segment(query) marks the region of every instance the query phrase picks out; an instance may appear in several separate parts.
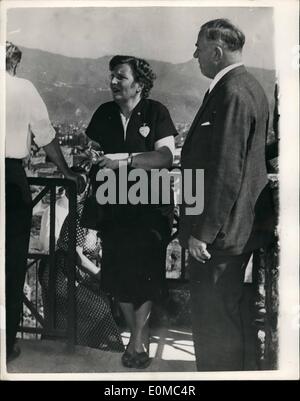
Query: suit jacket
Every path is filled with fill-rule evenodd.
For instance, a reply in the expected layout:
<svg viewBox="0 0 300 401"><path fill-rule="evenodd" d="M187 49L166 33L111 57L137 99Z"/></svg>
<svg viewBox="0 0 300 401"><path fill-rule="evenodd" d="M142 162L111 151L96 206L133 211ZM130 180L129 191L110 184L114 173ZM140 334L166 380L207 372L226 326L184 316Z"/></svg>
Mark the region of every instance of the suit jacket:
<svg viewBox="0 0 300 401"><path fill-rule="evenodd" d="M179 230L179 239L182 246L187 247L188 237L192 235L208 244L211 251L229 254L240 254L265 245L272 237L274 229L274 217L271 194L268 185L265 151L269 112L267 99L262 88L255 78L247 72L243 65L228 72L216 85L208 96L207 95L193 122L183 147L181 159L182 169L204 170L204 209L201 214L194 216L186 214L186 205L182 203ZM184 182L184 185L191 185L195 189L195 176L191 182Z"/></svg>

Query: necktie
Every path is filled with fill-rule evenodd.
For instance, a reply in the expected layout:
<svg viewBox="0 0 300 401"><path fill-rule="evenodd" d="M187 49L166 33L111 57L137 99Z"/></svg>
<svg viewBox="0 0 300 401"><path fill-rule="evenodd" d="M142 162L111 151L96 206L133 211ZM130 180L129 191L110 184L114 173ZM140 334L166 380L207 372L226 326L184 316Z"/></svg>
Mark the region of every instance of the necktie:
<svg viewBox="0 0 300 401"><path fill-rule="evenodd" d="M191 134L199 119L205 102L210 93L208 88L203 98L202 104L201 105L198 111L192 124L190 128L187 136L186 139L191 136Z"/></svg>
<svg viewBox="0 0 300 401"><path fill-rule="evenodd" d="M208 96L210 92L209 89L208 89L205 94L203 98L202 105L203 105L206 100L206 99Z"/></svg>

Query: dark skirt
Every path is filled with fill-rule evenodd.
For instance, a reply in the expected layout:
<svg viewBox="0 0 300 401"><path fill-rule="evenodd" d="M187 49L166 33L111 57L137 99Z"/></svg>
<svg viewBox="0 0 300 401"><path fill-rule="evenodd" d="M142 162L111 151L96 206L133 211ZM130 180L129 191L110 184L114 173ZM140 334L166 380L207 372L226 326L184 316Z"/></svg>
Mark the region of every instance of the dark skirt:
<svg viewBox="0 0 300 401"><path fill-rule="evenodd" d="M103 288L113 296L120 302L131 303L137 308L147 301L159 301L166 293L165 269L166 261L166 251L170 238L170 216L164 216L158 211L143 213L136 213L134 216L129 213L125 216L116 216L101 230L102 246L102 275L101 279Z"/></svg>

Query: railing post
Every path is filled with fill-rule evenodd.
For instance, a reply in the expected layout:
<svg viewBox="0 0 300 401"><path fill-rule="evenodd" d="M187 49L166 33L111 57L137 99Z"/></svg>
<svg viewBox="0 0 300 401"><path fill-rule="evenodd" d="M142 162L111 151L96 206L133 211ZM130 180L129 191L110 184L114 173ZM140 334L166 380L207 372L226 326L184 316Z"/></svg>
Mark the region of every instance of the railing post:
<svg viewBox="0 0 300 401"><path fill-rule="evenodd" d="M75 273L76 251L76 213L77 207L76 188L75 183L62 178L28 177L29 185L44 187L34 199L32 203L33 208L50 190L50 227L49 250L49 256L46 255L49 264L49 274L48 281L49 285L47 289L48 316L44 319L42 316L36 317L43 328L39 328L25 327L23 323L21 332L38 333L46 335L62 337L67 337L68 347L70 351L74 351L76 340L76 308ZM66 330L56 327L56 305L57 301L56 296L57 273L55 255L55 220L56 188L60 186L66 187L69 193L69 212L71 216L69 220L69 238L67 258L67 273L68 277L67 292L67 326ZM27 308L32 307L31 312L37 315L40 313L35 306L28 301ZM42 258L43 254L33 254L29 253L29 257L31 256L36 260Z"/></svg>
<svg viewBox="0 0 300 401"><path fill-rule="evenodd" d="M186 250L185 248L181 248L181 271L180 278L183 282L186 278Z"/></svg>
<svg viewBox="0 0 300 401"><path fill-rule="evenodd" d="M49 274L49 286L48 290L49 310L49 325L48 329L52 332L55 330L56 302L56 275L55 252L55 217L56 189L56 185L50 187L50 225L49 248L49 261L50 265Z"/></svg>
<svg viewBox="0 0 300 401"><path fill-rule="evenodd" d="M69 217L70 215L69 221L68 234L69 232L68 243L67 265L68 281L68 320L67 318L68 325L67 329L68 343L68 348L69 352L75 352L76 336L76 293L75 289L76 271L76 224L77 206L76 187L74 182L68 181L69 197Z"/></svg>
<svg viewBox="0 0 300 401"><path fill-rule="evenodd" d="M278 311L278 285L279 265L278 257L279 247L277 234L275 230L274 237L274 241L269 245L254 252L253 261L253 279L256 286L256 322L258 337L258 356L259 368L263 370L276 369L277 365L278 341L278 329L277 325ZM269 183L272 189L276 213L278 217L278 175L269 175Z"/></svg>

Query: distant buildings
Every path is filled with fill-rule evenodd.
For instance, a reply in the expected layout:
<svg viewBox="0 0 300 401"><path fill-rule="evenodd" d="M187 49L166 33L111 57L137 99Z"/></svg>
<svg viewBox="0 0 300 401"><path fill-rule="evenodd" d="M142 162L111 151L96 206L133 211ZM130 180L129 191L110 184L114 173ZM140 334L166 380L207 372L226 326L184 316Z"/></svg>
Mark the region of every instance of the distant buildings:
<svg viewBox="0 0 300 401"><path fill-rule="evenodd" d="M80 122L78 123L57 123L53 125L56 132L59 143L64 146L81 146L83 147L87 145L88 139L85 133L87 126L85 123Z"/></svg>
<svg viewBox="0 0 300 401"><path fill-rule="evenodd" d="M177 123L176 125L176 129L178 133L178 135L175 139L175 144L176 148L180 148L182 147L189 129L190 128L190 124L188 123Z"/></svg>
<svg viewBox="0 0 300 401"><path fill-rule="evenodd" d="M87 125L81 121L78 123L54 123L53 126L56 132L56 136L61 146L61 149L68 165L69 166L77 165L83 158L82 154L87 149L89 140L85 133ZM30 158L29 158L24 162L28 176L49 177L56 177L61 175L54 164L47 158L43 148L38 148L33 140ZM174 165L178 166L180 162L181 149L185 140L190 124L186 123L177 123L176 127L178 134L175 139L176 153L175 151Z"/></svg>

